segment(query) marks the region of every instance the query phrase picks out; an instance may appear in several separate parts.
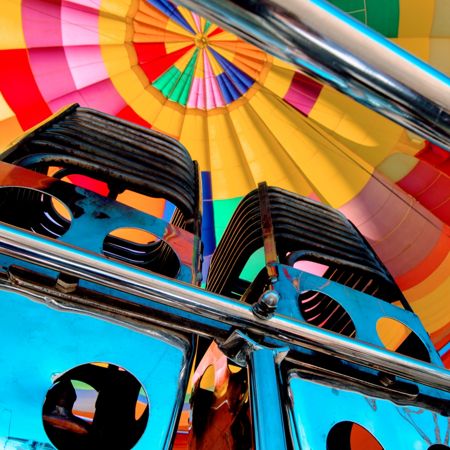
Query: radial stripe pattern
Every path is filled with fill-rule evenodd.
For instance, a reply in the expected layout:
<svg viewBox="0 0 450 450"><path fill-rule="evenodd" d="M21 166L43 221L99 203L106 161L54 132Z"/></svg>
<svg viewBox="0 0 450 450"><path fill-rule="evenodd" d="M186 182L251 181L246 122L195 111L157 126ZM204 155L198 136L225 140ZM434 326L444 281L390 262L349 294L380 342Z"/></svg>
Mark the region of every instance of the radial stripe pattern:
<svg viewBox="0 0 450 450"><path fill-rule="evenodd" d="M450 334L448 294L450 290L450 218L449 155L327 87L298 72L290 65L272 57L201 17L166 0L5 0L0 17L0 144L3 148L14 138L69 103L76 102L161 131L180 140L199 163L203 184L203 237L208 258L240 198L262 180L316 199L340 209L358 226L392 273L439 348L448 342ZM450 73L449 9L447 0L332 0L336 5L445 72ZM170 207L160 203L158 212L170 216Z"/></svg>
<svg viewBox="0 0 450 450"><path fill-rule="evenodd" d="M147 3L141 3L140 14L136 16L133 26L135 35L134 47L138 58L138 63L153 86L167 99L184 107L205 110L209 110L226 106L245 95L251 87L262 80L261 74L270 67L270 57L194 13L182 8L177 8L167 0L151 0Z"/></svg>

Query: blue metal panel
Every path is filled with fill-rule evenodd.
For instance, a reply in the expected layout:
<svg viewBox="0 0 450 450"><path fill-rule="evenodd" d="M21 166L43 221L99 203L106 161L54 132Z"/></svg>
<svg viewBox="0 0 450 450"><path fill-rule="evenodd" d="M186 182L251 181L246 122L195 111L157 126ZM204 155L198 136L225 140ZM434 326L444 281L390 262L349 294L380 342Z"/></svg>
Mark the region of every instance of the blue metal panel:
<svg viewBox="0 0 450 450"><path fill-rule="evenodd" d="M72 217L69 230L57 240L103 255L103 247L105 239L109 233L121 228L138 228L146 231L170 245L180 262L180 268L177 278L183 281L196 283L200 260L199 250L200 242L197 237L161 219L77 186L16 166L0 162L0 188L23 187L39 192L44 192L60 200L70 212Z"/></svg>
<svg viewBox="0 0 450 450"><path fill-rule="evenodd" d="M27 261L35 267L41 266L64 272L88 281L92 286L97 285L99 290L109 290L119 298L125 298L122 308L124 313L132 306L138 306L142 313L150 317L159 311L172 312L175 321L164 320L160 322L169 328L184 324L202 333L220 340L226 338L235 329L257 336L264 345L281 346L289 346L292 351L301 352L312 350L353 362L361 367L384 371L446 391L450 390L449 372L440 367L391 352L377 346L346 337L308 324L298 319L276 313L270 320L263 320L255 317L250 305L205 291L199 288L148 272L35 235L0 224L0 251L19 264ZM46 292L37 285L30 290L41 296ZM57 302L61 295L52 296L52 289L47 294ZM104 305L97 301L97 305L100 309ZM11 280L5 283L15 282Z"/></svg>
<svg viewBox="0 0 450 450"><path fill-rule="evenodd" d="M419 337L427 349L432 364L442 367L443 364L427 333L417 316L413 313L364 293L324 278L283 265L278 265L278 279L273 287L280 293L281 299L277 308L277 312L286 316L303 320L299 305L298 297L302 292L313 291L323 293L332 298L346 310L355 324L356 332L356 338L361 341L385 347L378 335L376 328L378 320L385 317L393 319L407 326Z"/></svg>
<svg viewBox="0 0 450 450"><path fill-rule="evenodd" d="M324 450L328 448L326 444L327 436L334 425L347 421L353 422L360 425L370 432L382 446L384 450L426 450L433 444L443 444L448 446L450 437L449 432L450 423L449 418L432 411L415 406L413 402L405 405L398 405L391 401L353 391L348 388L340 388L335 385L327 385L317 381L306 380L294 372L288 377L288 392L291 399L288 409L289 411L294 448L300 448L304 450Z"/></svg>
<svg viewBox="0 0 450 450"><path fill-rule="evenodd" d="M273 449L282 450L287 448L286 441L286 431L285 431L277 370L275 362L277 351L266 348L258 348L250 353L249 360L250 370L251 368L250 378L251 384L250 393L252 409L252 415L254 423L254 437L256 450L271 450Z"/></svg>
<svg viewBox="0 0 450 450"><path fill-rule="evenodd" d="M60 311L21 295L2 289L0 293L0 338L3 343L0 352L0 365L2 369L0 388L0 431L2 436L49 443L42 423L42 407L47 392L55 377L76 366L92 362L109 362L124 368L134 375L141 383L149 397L150 411L148 425L135 449L157 449L168 448L177 415L182 405L184 387L189 374L190 352L189 342L183 338L156 330L136 330L72 311Z"/></svg>

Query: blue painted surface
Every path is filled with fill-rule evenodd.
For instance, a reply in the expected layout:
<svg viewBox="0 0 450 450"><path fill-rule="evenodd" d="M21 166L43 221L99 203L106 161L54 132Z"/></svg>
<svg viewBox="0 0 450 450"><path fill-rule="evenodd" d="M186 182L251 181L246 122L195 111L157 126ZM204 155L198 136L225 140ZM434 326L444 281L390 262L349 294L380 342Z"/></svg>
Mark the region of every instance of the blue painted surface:
<svg viewBox="0 0 450 450"><path fill-rule="evenodd" d="M202 221L201 238L203 245L202 279L206 281L212 255L216 247L214 213L214 209L212 195L211 173L206 171L201 172L202 188Z"/></svg>
<svg viewBox="0 0 450 450"><path fill-rule="evenodd" d="M0 448L3 450L52 450L56 449L51 445L46 443L41 443L36 441L10 437L8 438L4 438L0 437Z"/></svg>
<svg viewBox="0 0 450 450"><path fill-rule="evenodd" d="M107 361L123 366L136 376L144 385L150 399L150 420L154 420L155 408L154 399L159 397L158 417L160 421L169 414L164 408L170 408L171 395L167 398L167 384L175 370L177 362L169 359L174 349L167 351L167 344L176 345L167 335L162 335L159 342L156 336L151 338L101 320L71 312L59 312L15 294L0 291L0 316L2 323L3 340L12 341L11 348L0 350L0 364L7 369L5 379L9 384L7 389L1 386L0 395L0 431L6 429L11 436L22 437L9 431L14 420L16 411L26 415L40 413L45 394L51 383L52 374L62 372L74 366L93 361ZM280 415L277 406L277 375L274 363L274 354L271 349L268 354L261 354L254 359L254 392L259 391L260 402L256 407L263 411L270 409L262 429L270 429L265 448L283 448L272 443L284 435L283 422L276 418ZM316 289L328 292L341 301L352 301L367 306L368 302L373 302L373 297L350 290L346 287L280 264L280 274L285 267L290 276L283 280L286 292L297 295L300 289ZM328 405L324 393L323 399L310 389L306 391L313 406L319 404L321 410L340 407L339 403ZM404 421L413 420L420 414L428 420L431 416L429 411L416 408L412 404L412 412L400 408L398 415L406 411ZM168 443L160 441L145 447L140 443L134 448L165 448ZM149 428L161 430L164 425L157 421L148 427L143 439L147 436ZM13 408L4 403L3 399L8 400L15 388ZM25 374L33 373L32 385L24 384ZM178 405L176 395L184 392L177 387L172 393L173 402ZM304 421L310 417L301 410L301 427L305 427ZM41 435L23 438L43 442ZM298 395L293 381L290 386L292 395ZM294 409L291 415L292 422L299 419ZM92 254L92 259L100 262L103 258ZM182 357L183 350L178 348L178 362ZM39 395L30 403L30 393ZM359 400L353 402L353 408L360 407ZM328 334L326 330L317 329L318 334ZM13 429L20 432L24 427L19 426ZM308 448L306 444L301 448L321 449L314 446ZM385 415L391 406L386 406L386 410L381 410ZM129 266L126 271L139 271ZM196 289L187 284L185 290ZM156 378L152 377L155 371L160 375ZM43 431L39 422L37 431ZM114 261L109 261L113 265L121 265ZM384 307L394 307L383 302ZM299 403L294 396L294 406ZM354 401L345 397L344 402ZM233 302L223 298L224 303ZM385 447L394 449L408 447ZM370 350L371 346L361 342ZM17 231L18 235L27 233ZM84 353L86 346L90 351ZM442 401L448 401L447 395ZM132 301L134 297L126 296ZM247 309L251 306L241 305ZM141 338L133 338L134 334ZM383 417L383 425L387 419Z"/></svg>
<svg viewBox="0 0 450 450"><path fill-rule="evenodd" d="M150 400L150 414L147 428L135 449L160 449L169 447L167 439L173 429L176 412L182 407L183 393L179 390L189 372L186 368L188 362L187 343L163 333L146 334L96 318L71 311L61 312L18 294L1 289L0 294L0 337L3 343L0 352L0 365L2 369L0 381L0 433L4 436L49 443L42 422L42 408L46 393L52 384L52 378L76 366L91 362L109 362L124 368L133 374L142 384Z"/></svg>
<svg viewBox="0 0 450 450"><path fill-rule="evenodd" d="M286 431L284 426L283 413L283 405L280 394L280 386L277 374L277 368L275 362L277 351L266 348L260 348L253 351L250 356L251 380L250 396L251 398L255 445L257 450L282 450L287 448L286 437Z"/></svg>
<svg viewBox="0 0 450 450"><path fill-rule="evenodd" d="M153 216L80 187L47 177L25 169L10 165L10 171L17 177L16 185L32 190L46 193L58 199L70 213L72 218L69 228L58 240L102 255L105 238L112 232L121 228L136 228L147 231L156 237L167 242L177 256L180 263L177 279L193 283L196 279L198 252L198 238L172 226L166 220ZM190 243L188 238L192 238Z"/></svg>
<svg viewBox="0 0 450 450"><path fill-rule="evenodd" d="M356 329L356 339L379 346L384 347L376 329L378 321L382 318L388 318L398 321L412 330L421 340L427 348L431 361L434 365L443 367L442 362L425 329L417 316L413 313L364 293L354 290L349 287L315 275L287 266L278 264L278 280L273 287L281 294L281 300L277 309L278 313L294 318L304 320L301 313L298 298L301 292L313 291L325 294L333 299L345 309L353 321Z"/></svg>
<svg viewBox="0 0 450 450"><path fill-rule="evenodd" d="M98 277L94 276L94 281L88 281L81 279L79 283L81 287L89 289L102 294L115 296L135 305L143 305L147 311L152 309L169 313L179 317L192 319L194 317L206 327L212 327L218 330L225 331L231 331L230 326L227 324L217 320L201 316L194 311L187 312L179 309L154 302L138 296L125 293L105 286L101 286L96 283ZM101 267L106 263L109 267L113 267L124 271L131 276L136 275L142 275L143 271L130 265L124 265L121 262L110 259L106 259L100 255L92 253L87 253L84 249L80 249L75 247L67 247L74 255L88 255L93 264ZM13 232L20 238L31 237L38 242L45 242L57 248L61 245L57 240L53 242L38 235L30 235L30 233L16 228ZM20 261L20 265L43 275L53 276L56 281L57 272L25 261ZM10 265L17 263L17 260L11 257L0 254L0 272L5 273ZM185 283L183 287L187 294L191 292L194 297L198 291L197 288ZM226 306L234 305L236 301L223 297L221 299ZM250 305L240 304L240 308L249 312L252 310ZM10 229L8 225L0 223L0 229ZM146 273L150 282L154 275L150 272ZM167 278L166 281L175 285L179 284ZM52 267L52 261L48 261L49 267ZM67 267L68 271L70 272L71 267ZM77 269L76 263L74 268Z"/></svg>
<svg viewBox="0 0 450 450"><path fill-rule="evenodd" d="M445 346L440 349L439 354L441 356L445 355L448 352L450 352L450 342L445 345Z"/></svg>
<svg viewBox="0 0 450 450"><path fill-rule="evenodd" d="M449 419L435 412L415 406L414 401L404 406L397 405L391 401L355 392L348 388L344 389L301 378L293 371L288 378L288 391L292 400L289 407L289 411L294 447L304 450L327 450L326 441L328 435L333 426L341 422L348 421L356 423L364 427L375 437L385 450L426 450L433 444L442 444L449 445Z"/></svg>
<svg viewBox="0 0 450 450"><path fill-rule="evenodd" d="M164 205L163 217L162 217L164 221L170 222L170 220L171 220L176 208L175 205L174 205L168 201L166 201Z"/></svg>
<svg viewBox="0 0 450 450"><path fill-rule="evenodd" d="M215 234L213 205L212 192L211 173L204 171L201 173L203 201L202 202L203 209L202 214L202 240L204 247L204 255L211 255L215 249L216 245Z"/></svg>

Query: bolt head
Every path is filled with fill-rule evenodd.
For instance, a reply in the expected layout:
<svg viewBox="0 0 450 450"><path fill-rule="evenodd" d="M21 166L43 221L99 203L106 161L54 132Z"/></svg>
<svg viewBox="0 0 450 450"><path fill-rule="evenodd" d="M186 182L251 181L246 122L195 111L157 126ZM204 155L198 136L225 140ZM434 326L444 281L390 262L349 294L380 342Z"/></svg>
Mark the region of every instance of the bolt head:
<svg viewBox="0 0 450 450"><path fill-rule="evenodd" d="M269 290L269 291L264 292L261 298L261 302L262 302L267 306L271 308L276 308L280 299L279 293L277 291L273 290Z"/></svg>

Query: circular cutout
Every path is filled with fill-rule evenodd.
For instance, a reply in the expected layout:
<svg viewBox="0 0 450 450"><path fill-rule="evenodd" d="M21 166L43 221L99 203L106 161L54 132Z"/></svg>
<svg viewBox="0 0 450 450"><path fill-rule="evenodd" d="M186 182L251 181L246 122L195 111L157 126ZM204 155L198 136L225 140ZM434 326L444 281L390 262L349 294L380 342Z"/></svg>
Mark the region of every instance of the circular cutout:
<svg viewBox="0 0 450 450"><path fill-rule="evenodd" d="M0 220L14 226L51 238L58 238L62 236L69 230L72 218L69 208L65 204L55 197L47 193L28 188L16 187L0 187Z"/></svg>
<svg viewBox="0 0 450 450"><path fill-rule="evenodd" d="M119 450L131 450L144 433L148 421L149 411L149 405L148 398L141 384L131 373L117 366L106 363L92 363L75 367L57 378L47 393L43 408L43 420L44 428L52 444L59 450L68 450L113 448Z"/></svg>
<svg viewBox="0 0 450 450"><path fill-rule="evenodd" d="M299 297L299 303L300 311L305 321L310 324L347 336L352 337L356 336L356 329L354 323L349 314L337 301L325 294L311 290L302 292Z"/></svg>
<svg viewBox="0 0 450 450"><path fill-rule="evenodd" d="M389 350L424 361L430 362L430 355L425 345L422 341L412 330L402 323L394 319L385 317L379 319L376 325L376 329L379 337L384 346Z"/></svg>
<svg viewBox="0 0 450 450"><path fill-rule="evenodd" d="M106 256L123 261L136 266L144 268L169 277L175 278L180 270L180 262L176 254L170 245L149 232L145 230L137 228L119 228L110 233L105 239L103 245L103 252Z"/></svg>
<svg viewBox="0 0 450 450"><path fill-rule="evenodd" d="M450 449L450 447L446 445L440 444L434 444L429 447L428 450L446 450Z"/></svg>
<svg viewBox="0 0 450 450"><path fill-rule="evenodd" d="M348 421L337 423L332 429L331 429L327 437L327 443L326 450L383 450L383 448L377 440L367 429L356 423Z"/></svg>

